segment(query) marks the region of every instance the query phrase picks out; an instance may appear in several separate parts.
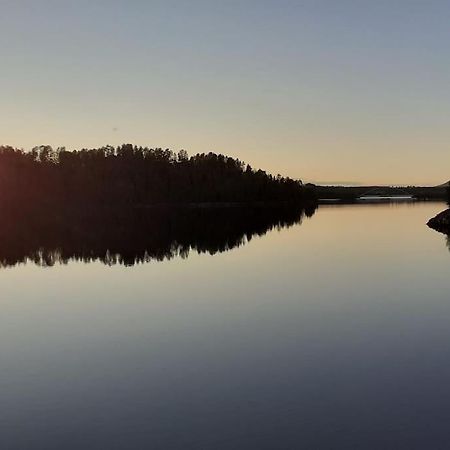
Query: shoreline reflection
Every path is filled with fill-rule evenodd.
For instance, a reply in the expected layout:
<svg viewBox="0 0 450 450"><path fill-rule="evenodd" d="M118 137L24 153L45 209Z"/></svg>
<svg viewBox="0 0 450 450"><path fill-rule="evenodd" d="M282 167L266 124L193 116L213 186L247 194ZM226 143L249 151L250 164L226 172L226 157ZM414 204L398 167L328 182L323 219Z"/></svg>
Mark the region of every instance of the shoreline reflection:
<svg viewBox="0 0 450 450"><path fill-rule="evenodd" d="M4 214L0 223L0 268L12 267L19 264L32 263L42 267L49 267L74 261L89 263L99 261L106 265L118 264L127 266L154 261L162 261L176 257L187 258L191 251L213 254L224 252L244 245L255 236L261 236L272 230L300 224L305 216L310 217L315 213L316 206L305 208L299 205L247 205L224 207L186 207L172 208L162 207L96 211L77 211L69 210L27 214L22 211Z"/></svg>

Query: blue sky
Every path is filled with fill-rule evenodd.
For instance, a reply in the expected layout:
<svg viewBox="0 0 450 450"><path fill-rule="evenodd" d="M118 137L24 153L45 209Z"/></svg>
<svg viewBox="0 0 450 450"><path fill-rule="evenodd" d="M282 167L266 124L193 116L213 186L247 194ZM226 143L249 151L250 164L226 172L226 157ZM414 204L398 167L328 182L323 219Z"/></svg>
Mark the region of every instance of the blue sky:
<svg viewBox="0 0 450 450"><path fill-rule="evenodd" d="M0 1L0 6L0 92L3 111L0 123L1 142L24 148L46 143L71 149L129 142L198 152L213 151L230 154L271 172L316 181L350 181L366 183L412 183L437 184L450 178L450 60L447 47L450 40L450 1L320 1L132 1Z"/></svg>

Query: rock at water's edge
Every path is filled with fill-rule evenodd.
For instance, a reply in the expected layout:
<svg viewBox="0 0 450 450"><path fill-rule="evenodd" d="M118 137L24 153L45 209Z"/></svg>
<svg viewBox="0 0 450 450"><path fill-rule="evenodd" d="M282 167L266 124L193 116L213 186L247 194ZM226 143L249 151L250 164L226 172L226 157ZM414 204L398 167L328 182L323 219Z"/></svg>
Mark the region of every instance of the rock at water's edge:
<svg viewBox="0 0 450 450"><path fill-rule="evenodd" d="M428 221L427 225L431 228L438 231L448 234L450 234L450 209L447 209Z"/></svg>

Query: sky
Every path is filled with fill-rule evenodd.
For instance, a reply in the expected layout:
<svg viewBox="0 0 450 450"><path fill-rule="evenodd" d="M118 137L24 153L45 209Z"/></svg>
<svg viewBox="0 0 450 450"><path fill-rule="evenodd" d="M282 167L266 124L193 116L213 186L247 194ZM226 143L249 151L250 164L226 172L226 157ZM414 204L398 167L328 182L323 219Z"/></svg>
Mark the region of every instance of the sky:
<svg viewBox="0 0 450 450"><path fill-rule="evenodd" d="M450 179L450 25L450 1L430 0L206 0L159 1L145 0L0 0L0 143L27 149L43 144L76 149L128 143L179 150L186 149L190 154L213 151L236 157L258 168L311 182L371 184L439 184Z"/></svg>

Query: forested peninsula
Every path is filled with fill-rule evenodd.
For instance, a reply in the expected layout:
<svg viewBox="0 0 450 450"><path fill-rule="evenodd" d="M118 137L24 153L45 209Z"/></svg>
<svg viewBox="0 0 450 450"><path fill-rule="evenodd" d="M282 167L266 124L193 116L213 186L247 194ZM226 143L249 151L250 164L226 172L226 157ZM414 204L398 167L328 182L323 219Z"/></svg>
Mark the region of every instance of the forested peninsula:
<svg viewBox="0 0 450 450"><path fill-rule="evenodd" d="M208 203L215 204L254 202L286 202L293 201L307 204L316 202L315 190L298 180L269 174L260 169L256 170L238 159L215 153L204 153L190 156L183 150L175 153L167 149L143 147L125 144L116 147L106 146L100 148L69 151L64 148L53 149L49 146L38 146L29 151L6 146L0 146L0 206L16 208L25 205L63 207L97 208L142 207L157 205L202 204Z"/></svg>

